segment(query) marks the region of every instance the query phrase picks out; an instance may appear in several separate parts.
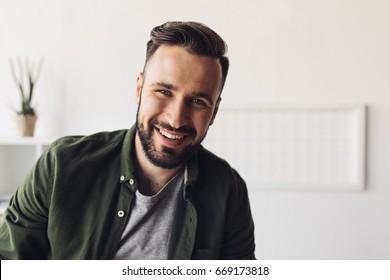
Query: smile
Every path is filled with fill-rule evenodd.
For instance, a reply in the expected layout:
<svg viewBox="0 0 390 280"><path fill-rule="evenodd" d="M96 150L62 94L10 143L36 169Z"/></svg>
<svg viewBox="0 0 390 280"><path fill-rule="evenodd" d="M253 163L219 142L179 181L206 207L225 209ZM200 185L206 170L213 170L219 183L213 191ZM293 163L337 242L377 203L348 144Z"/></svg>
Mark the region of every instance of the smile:
<svg viewBox="0 0 390 280"><path fill-rule="evenodd" d="M161 135L162 135L167 138L171 140L179 140L183 139L186 135L184 135L172 134L160 128L157 128Z"/></svg>

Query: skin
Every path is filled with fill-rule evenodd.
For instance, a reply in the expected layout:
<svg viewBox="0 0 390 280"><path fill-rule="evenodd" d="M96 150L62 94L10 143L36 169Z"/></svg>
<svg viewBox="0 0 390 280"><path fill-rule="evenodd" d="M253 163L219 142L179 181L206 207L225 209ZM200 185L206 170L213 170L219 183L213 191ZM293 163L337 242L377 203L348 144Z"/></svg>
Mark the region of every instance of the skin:
<svg viewBox="0 0 390 280"><path fill-rule="evenodd" d="M157 50L146 65L144 72L137 76L135 97L138 105L138 123L147 130L151 126L150 135L153 154L164 159L176 159L185 149L199 145L206 135L208 129L215 119L219 106L222 81L222 73L219 59L210 57L192 54L182 47L167 45L162 45ZM185 164L185 159L174 167L162 167L155 164L147 157L141 143L139 132L137 131L135 141L135 154L137 162L137 172L139 176L139 191L146 195L152 195L158 192ZM168 138L160 133L168 134Z"/></svg>

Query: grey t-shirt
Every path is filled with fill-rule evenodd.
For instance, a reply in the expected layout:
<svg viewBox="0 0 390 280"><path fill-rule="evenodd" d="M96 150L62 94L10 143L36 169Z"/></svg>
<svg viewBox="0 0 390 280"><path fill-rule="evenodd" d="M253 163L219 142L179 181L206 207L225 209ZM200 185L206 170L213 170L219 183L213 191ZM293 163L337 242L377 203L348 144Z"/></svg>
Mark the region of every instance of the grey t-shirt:
<svg viewBox="0 0 390 280"><path fill-rule="evenodd" d="M169 243L175 215L176 212L181 210L177 209L180 204L178 202L184 182L184 171L182 170L177 174L156 194L152 196L148 196L142 195L137 189L132 205L129 220L122 235L119 247L113 259L148 259L150 260L167 259Z"/></svg>

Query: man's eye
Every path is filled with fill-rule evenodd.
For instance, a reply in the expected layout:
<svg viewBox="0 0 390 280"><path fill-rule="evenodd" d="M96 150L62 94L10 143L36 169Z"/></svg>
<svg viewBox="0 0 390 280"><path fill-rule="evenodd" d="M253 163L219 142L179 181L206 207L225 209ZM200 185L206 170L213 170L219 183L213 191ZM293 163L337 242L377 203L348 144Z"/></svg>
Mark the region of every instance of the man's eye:
<svg viewBox="0 0 390 280"><path fill-rule="evenodd" d="M203 100L199 99L196 99L196 98L192 100L192 102L198 105L206 105L206 104Z"/></svg>
<svg viewBox="0 0 390 280"><path fill-rule="evenodd" d="M157 90L157 92L167 96L171 96L172 94L172 93L166 90Z"/></svg>

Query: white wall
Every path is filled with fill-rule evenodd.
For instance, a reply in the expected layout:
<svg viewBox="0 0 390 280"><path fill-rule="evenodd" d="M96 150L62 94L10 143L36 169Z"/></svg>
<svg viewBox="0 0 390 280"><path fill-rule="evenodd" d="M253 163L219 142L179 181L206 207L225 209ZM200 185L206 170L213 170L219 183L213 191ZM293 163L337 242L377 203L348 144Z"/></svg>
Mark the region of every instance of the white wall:
<svg viewBox="0 0 390 280"><path fill-rule="evenodd" d="M0 136L14 135L13 112L10 108L17 105L18 96L9 71L8 57L25 56L36 59L43 55L45 62L34 100L38 103L39 120L37 136L54 136L66 134L85 134L97 131L129 127L133 123L136 110L133 97L135 79L143 64L146 41L151 28L168 20L195 20L204 22L217 31L228 42L231 68L223 96L224 102L342 103L347 102L362 102L368 105L367 136L367 186L364 192L250 191L256 229L257 257L263 259L390 259L390 148L388 144L390 111L390 1L384 0L316 0L229 0L155 1L93 0L0 0Z"/></svg>

